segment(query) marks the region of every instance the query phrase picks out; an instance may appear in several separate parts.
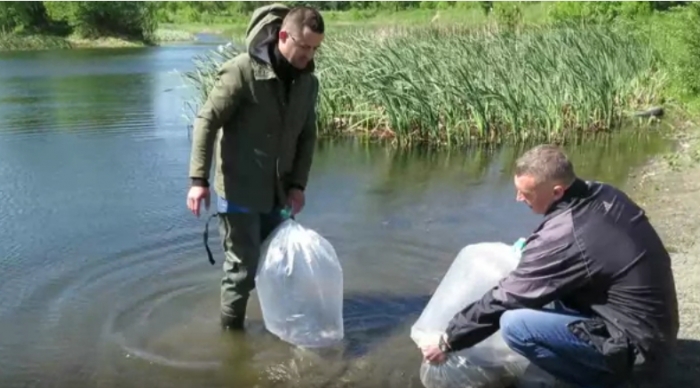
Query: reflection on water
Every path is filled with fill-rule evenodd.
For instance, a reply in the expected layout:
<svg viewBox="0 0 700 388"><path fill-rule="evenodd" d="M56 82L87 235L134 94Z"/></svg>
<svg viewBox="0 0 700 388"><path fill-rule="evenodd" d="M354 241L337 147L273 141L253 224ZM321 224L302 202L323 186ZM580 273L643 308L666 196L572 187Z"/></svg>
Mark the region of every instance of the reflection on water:
<svg viewBox="0 0 700 388"><path fill-rule="evenodd" d="M344 269L346 339L340 348L308 353L282 343L264 330L257 300L253 296L250 306L250 327L246 333L221 333L218 328L220 266L209 266L202 243L203 220L192 217L185 208L189 143L181 100L189 94L174 71L191 68L191 58L212 46L179 44L158 48L113 50L81 50L0 54L0 227L0 367L4 387L46 386L63 387L194 387L353 386L420 387L417 377L420 355L408 336L409 329L460 248L469 243L496 240L510 242L528 233L540 219L514 200L511 171L521 147L476 148L446 151L416 150L400 152L351 140L319 141L304 211L298 221L322 233L335 247ZM621 184L630 170L668 146L655 132L631 132L569 147L580 176ZM211 245L221 264L221 253L214 230Z"/></svg>

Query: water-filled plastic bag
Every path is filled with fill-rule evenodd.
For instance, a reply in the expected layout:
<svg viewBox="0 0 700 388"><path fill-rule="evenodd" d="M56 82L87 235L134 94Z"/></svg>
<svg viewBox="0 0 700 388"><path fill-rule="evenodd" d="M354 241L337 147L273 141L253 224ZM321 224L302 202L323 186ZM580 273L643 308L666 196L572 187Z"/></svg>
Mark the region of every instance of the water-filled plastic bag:
<svg viewBox="0 0 700 388"><path fill-rule="evenodd" d="M256 276L256 287L266 329L284 341L302 347L312 348L330 346L343 339L344 333L342 312L343 298L343 271L333 246L323 237L313 230L306 228L294 220L288 219L278 226L263 243L261 250L261 256Z"/></svg>
<svg viewBox="0 0 700 388"><path fill-rule="evenodd" d="M421 348L427 345L436 345L454 315L471 303L479 299L517 266L524 240L520 239L513 246L498 242L487 242L468 245L461 250L443 278L421 315L411 329L411 338ZM440 364L421 363L420 378L425 388L503 388L512 384L517 377L520 381L519 386L528 386L544 380L549 381L548 375L543 377L539 370L526 359L510 349L498 332L473 347L455 352L450 352L446 361ZM529 377L523 376L527 368Z"/></svg>

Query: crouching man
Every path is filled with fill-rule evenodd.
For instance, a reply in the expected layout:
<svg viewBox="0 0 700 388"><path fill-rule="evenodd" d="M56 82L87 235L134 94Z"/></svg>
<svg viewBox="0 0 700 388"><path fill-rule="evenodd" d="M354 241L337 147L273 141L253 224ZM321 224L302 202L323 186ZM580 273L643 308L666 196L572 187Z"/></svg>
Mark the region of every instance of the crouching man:
<svg viewBox="0 0 700 388"><path fill-rule="evenodd" d="M530 150L517 160L514 179L518 201L525 202L535 213L544 215L544 220L528 238L518 267L478 301L467 306L453 318L439 344L422 350L426 361L434 363L444 362L447 353L471 347L499 330L509 347L561 381L577 387L619 387L635 380L659 375L664 362L675 345L679 323L676 294L669 254L642 209L620 190L602 183L584 181L576 177L572 164L561 150L555 146L543 145Z"/></svg>

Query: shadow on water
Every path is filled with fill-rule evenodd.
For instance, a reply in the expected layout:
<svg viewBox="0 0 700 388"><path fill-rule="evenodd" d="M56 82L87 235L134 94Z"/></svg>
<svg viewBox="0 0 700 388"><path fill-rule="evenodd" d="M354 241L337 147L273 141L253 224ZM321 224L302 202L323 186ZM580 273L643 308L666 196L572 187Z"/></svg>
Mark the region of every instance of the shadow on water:
<svg viewBox="0 0 700 388"><path fill-rule="evenodd" d="M11 96L0 96L0 102L7 103L4 112L2 133L19 132L26 135L36 132L52 133L61 131L74 132L90 132L104 134L152 127L155 120L153 112L153 90L147 78L142 76L126 77L108 75L88 78L75 76L59 77L44 77L32 79L30 83L25 80L16 79L10 86L16 85L17 92ZM120 90L119 96L113 93L114 88Z"/></svg>
<svg viewBox="0 0 700 388"><path fill-rule="evenodd" d="M292 350L291 355L286 361L265 369L263 373L255 377L256 386L270 387L399 387L403 388L422 387L418 375L421 359L420 353L407 337L410 326L414 321L408 314L395 318L391 318L373 332L369 330L364 333L369 337L363 338L353 331L348 333L347 343L369 341L373 345L365 347L366 351L353 353L338 363L339 358L326 351L318 351L314 353ZM637 382L632 387L639 388L693 387L700 378L700 340L680 339L676 352L669 361L666 371ZM427 301L428 297L421 297L393 300L371 297L372 302L367 303L367 297L360 297L349 304L359 302L358 307L373 309L386 306L397 311L403 308L413 312L421 309L421 305ZM395 310L396 304L404 306ZM380 342L377 337L383 338Z"/></svg>
<svg viewBox="0 0 700 388"><path fill-rule="evenodd" d="M429 301L431 295L385 295L358 292L344 297L344 308L345 340L338 346L330 348L307 350L280 343L258 323L248 334L257 340L249 339L230 351L227 363L238 365L238 373L231 372L229 381L235 378L236 386L283 387L405 387L416 386L421 357L420 352L409 337L410 328ZM277 342L273 349L254 349L262 341Z"/></svg>
<svg viewBox="0 0 700 388"><path fill-rule="evenodd" d="M352 150L355 158L361 158L373 164L386 158L391 161L375 176L382 181L376 190L382 190L382 186L391 187L398 185L423 187L438 173L441 181L448 174L457 179L446 179L445 183L464 186L464 179L477 180L483 179L491 172L502 180L507 181L511 179L516 160L524 151L539 143L532 143L513 145L498 145L470 146L445 150L426 147L416 147L408 149L391 149L380 144L349 139L322 139L317 146L319 151L329 157L337 157L336 151ZM642 129L631 127L612 133L603 133L567 143L564 148L572 160L579 175L587 179L593 179L620 185L629 177L630 169L638 166L657 154L670 150L672 142L666 138L663 129ZM411 180L407 181L406 176L410 176Z"/></svg>
<svg viewBox="0 0 700 388"><path fill-rule="evenodd" d="M415 321L430 299L430 295L409 295L405 296L373 295L356 294L348 296L344 299L343 312L345 329L345 355L349 358L357 358L367 354L382 341L393 333L408 320Z"/></svg>

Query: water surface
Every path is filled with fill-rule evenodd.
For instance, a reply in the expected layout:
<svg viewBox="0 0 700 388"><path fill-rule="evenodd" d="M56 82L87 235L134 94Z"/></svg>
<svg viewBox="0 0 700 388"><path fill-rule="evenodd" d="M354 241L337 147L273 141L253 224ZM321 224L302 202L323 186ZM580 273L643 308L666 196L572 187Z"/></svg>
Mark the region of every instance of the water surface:
<svg viewBox="0 0 700 388"><path fill-rule="evenodd" d="M181 44L155 48L2 53L0 61L0 357L2 387L181 387L328 386L334 379L348 386L416 386L420 357L407 332L461 246L480 241L512 241L527 234L540 221L525 206L515 202L510 169L521 149L510 147L443 152L417 151L400 153L354 141L320 141L307 196L307 207L297 220L321 233L335 246L344 269L347 340L344 349L321 355L295 350L265 332L256 298L250 303L251 327L245 334L222 334L217 326L221 256L216 232L211 238L218 265L209 266L201 240L204 220L193 217L186 209L187 167L190 146L182 102L189 94L175 71L190 69L192 57L214 47L206 44ZM622 184L630 169L668 146L653 131L615 137L573 147L571 152L581 176Z"/></svg>

